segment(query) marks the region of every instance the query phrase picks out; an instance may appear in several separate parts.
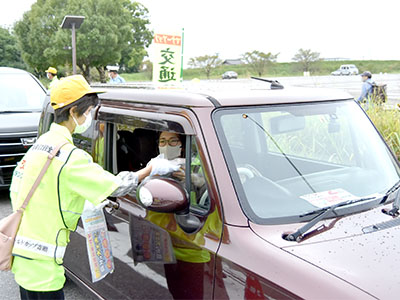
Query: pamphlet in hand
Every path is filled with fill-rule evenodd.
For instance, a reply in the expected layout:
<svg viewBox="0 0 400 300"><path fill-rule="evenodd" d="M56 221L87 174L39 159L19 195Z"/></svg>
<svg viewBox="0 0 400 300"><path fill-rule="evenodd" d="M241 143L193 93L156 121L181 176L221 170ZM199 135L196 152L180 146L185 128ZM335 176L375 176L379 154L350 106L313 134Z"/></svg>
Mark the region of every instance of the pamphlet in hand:
<svg viewBox="0 0 400 300"><path fill-rule="evenodd" d="M92 282L96 282L104 278L107 274L112 273L114 269L114 265L110 241L104 214L101 206L96 207L90 202L86 200L83 212L81 217L85 233L89 261L92 277Z"/></svg>

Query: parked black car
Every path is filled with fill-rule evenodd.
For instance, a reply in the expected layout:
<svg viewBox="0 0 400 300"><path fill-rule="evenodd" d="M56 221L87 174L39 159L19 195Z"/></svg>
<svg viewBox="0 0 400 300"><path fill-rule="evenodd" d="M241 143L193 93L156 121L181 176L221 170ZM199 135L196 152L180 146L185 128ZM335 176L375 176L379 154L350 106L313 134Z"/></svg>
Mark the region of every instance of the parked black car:
<svg viewBox="0 0 400 300"><path fill-rule="evenodd" d="M37 133L41 110L46 93L46 89L35 76L23 70L5 67L0 67L0 166L0 189L8 189L11 182L12 173L17 163L23 156L30 146L36 141Z"/></svg>

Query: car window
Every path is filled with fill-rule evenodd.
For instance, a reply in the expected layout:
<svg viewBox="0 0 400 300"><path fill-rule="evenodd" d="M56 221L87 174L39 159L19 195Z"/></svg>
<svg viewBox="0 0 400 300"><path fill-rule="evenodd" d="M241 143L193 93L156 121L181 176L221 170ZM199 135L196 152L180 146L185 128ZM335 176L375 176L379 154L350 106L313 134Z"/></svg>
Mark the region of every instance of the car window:
<svg viewBox="0 0 400 300"><path fill-rule="evenodd" d="M107 135L107 131L108 129L106 125L106 122L102 121L95 121L93 137L93 149L92 154L93 160L104 168L107 168L105 162L105 154L106 142L105 138Z"/></svg>
<svg viewBox="0 0 400 300"><path fill-rule="evenodd" d="M137 171L143 168L149 163L151 159L158 157L160 155L159 146L159 137L161 132L144 128L121 124L116 124L115 152L116 156L115 163L118 168L114 168L115 173L123 171ZM166 175L181 183L182 187L187 188L188 195L190 196L190 209L197 214L204 215L209 211L210 205L206 184L203 165L200 158L195 140L193 136L181 134L182 138L182 155L172 160L177 164L181 167L178 171ZM185 177L190 176L190 185L189 190L185 185ZM186 170L186 157L190 157L190 168Z"/></svg>
<svg viewBox="0 0 400 300"><path fill-rule="evenodd" d="M220 109L214 115L217 131L234 185L243 209L247 216L256 223L271 224L304 221L303 215L324 205L328 196L335 194L344 199L356 199L368 197L375 197L384 193L399 180L399 167L390 151L358 105L353 100L319 103L282 105L229 109ZM236 133L231 127L239 128ZM242 135L241 127L247 133Z"/></svg>
<svg viewBox="0 0 400 300"><path fill-rule="evenodd" d="M46 94L42 87L27 73L13 74L2 74L0 76L0 89L2 94L2 98L0 104L0 111L41 111L43 103Z"/></svg>
<svg viewBox="0 0 400 300"><path fill-rule="evenodd" d="M191 180L190 205L190 209L194 212L201 214L206 214L210 209L210 202L207 189L204 171L204 167L200 157L197 145L193 137L192 139L191 156L191 168L190 172Z"/></svg>
<svg viewBox="0 0 400 300"><path fill-rule="evenodd" d="M356 160L353 152L354 146L350 124L351 120L343 117L339 119L338 114L319 114L304 116L303 115L297 116L285 111L277 111L273 113L263 114L262 125L270 130L270 135L265 135L266 143L268 148L271 153L279 154L283 152L290 155L305 159L310 159L320 161L324 161L345 166L352 166L356 165ZM278 128L270 128L280 120L284 120L292 123L293 129L296 125L303 127L296 130L281 130ZM319 136L321 140L315 141L315 136Z"/></svg>

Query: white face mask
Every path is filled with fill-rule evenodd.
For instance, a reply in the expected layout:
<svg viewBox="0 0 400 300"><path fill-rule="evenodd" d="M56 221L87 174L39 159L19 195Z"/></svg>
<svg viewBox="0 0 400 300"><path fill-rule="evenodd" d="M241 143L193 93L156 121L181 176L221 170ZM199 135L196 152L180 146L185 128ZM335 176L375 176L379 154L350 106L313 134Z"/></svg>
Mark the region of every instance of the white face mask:
<svg viewBox="0 0 400 300"><path fill-rule="evenodd" d="M75 130L74 128L74 133L80 134L81 133L85 132L90 126L92 122L92 117L90 112L88 115L84 114L86 118L84 122L84 123L79 125L77 121L76 120L72 114L72 117L76 125Z"/></svg>
<svg viewBox="0 0 400 300"><path fill-rule="evenodd" d="M173 146L168 145L161 147L159 145L159 150L160 154L164 154L164 157L169 160L171 160L180 157L181 153L181 145Z"/></svg>

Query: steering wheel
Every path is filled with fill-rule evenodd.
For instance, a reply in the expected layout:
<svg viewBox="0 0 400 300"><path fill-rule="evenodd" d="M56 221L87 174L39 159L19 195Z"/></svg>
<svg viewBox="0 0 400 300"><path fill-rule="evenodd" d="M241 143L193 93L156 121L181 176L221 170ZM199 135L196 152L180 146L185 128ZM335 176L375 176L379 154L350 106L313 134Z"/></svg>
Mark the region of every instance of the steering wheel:
<svg viewBox="0 0 400 300"><path fill-rule="evenodd" d="M248 181L252 181L252 179L256 179L260 180L268 186L269 186L273 189L288 196L291 194L289 190L268 178L263 176L255 167L249 164L245 164L237 167L237 169L242 185L243 185Z"/></svg>

